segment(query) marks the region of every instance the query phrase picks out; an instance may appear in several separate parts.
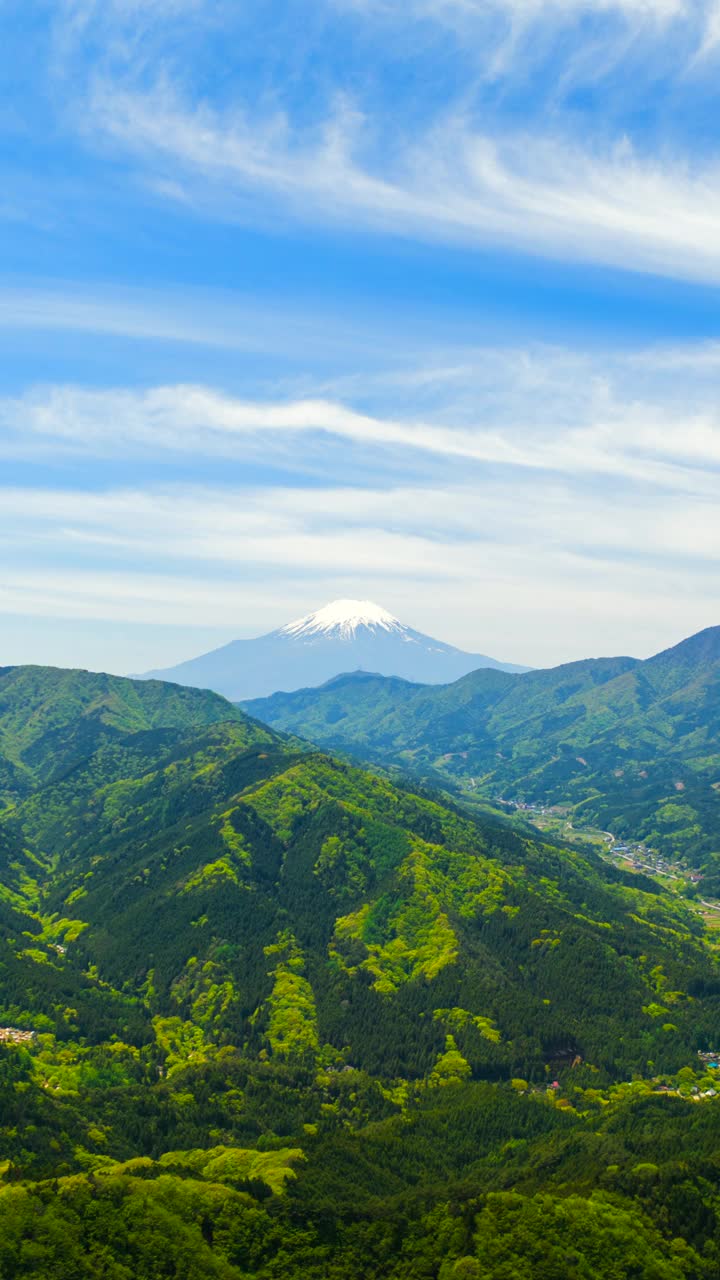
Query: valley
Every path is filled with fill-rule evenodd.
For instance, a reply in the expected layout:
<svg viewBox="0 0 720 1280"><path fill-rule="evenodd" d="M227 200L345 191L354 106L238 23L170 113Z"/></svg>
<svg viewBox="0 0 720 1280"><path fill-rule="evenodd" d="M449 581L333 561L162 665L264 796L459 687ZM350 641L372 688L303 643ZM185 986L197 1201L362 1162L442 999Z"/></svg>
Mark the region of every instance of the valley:
<svg viewBox="0 0 720 1280"><path fill-rule="evenodd" d="M645 846L670 863L680 861L702 873L709 896L720 896L720 786L720 628L711 628L643 662L630 658L595 659L518 675L481 669L439 689L360 672L340 677L317 690L300 690L242 704L273 727L301 735L330 749L464 796L469 801L497 803L503 796L538 810L567 809L574 827L612 830L620 842Z"/></svg>
<svg viewBox="0 0 720 1280"><path fill-rule="evenodd" d="M703 887L703 873L699 869L685 866L681 862L666 859L643 843L630 840L622 845L613 834L591 826L578 828L566 815L569 811L560 806L549 809L534 805L497 798L495 802L502 810L516 813L539 831L570 845L589 843L604 859L623 870L657 878L660 884L681 894L686 902L702 919L710 929L720 928L720 898L707 899Z"/></svg>

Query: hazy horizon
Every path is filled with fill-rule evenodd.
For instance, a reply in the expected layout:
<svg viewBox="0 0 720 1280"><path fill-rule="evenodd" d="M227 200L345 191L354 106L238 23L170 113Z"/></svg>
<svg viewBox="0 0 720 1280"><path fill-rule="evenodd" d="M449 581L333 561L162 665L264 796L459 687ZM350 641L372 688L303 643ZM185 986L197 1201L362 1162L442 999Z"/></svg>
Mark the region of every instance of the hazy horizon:
<svg viewBox="0 0 720 1280"><path fill-rule="evenodd" d="M256 639L266 635L294 619L283 616L261 631L249 630L245 633L226 629L194 628L194 649L182 648L193 641L186 627L182 637L168 640L167 629L149 628L150 637L143 626L136 627L135 650L127 641L127 629L121 628L127 651L136 651L140 656L154 647L159 657L157 666L173 666L221 647L237 639ZM71 667L125 676L135 676L155 669L152 663L109 665L102 662L59 661L57 654L81 652L86 644L90 653L99 646L93 627L86 628L81 624L61 624L59 635L57 630L43 641L43 627L38 624L36 641L38 649L38 657L25 657L16 661L3 661L0 666L12 666L30 664ZM414 629L469 653L481 653L500 661L515 662L534 668L548 668L570 662L602 657L630 657L645 659L688 638L691 632L673 635L669 640L641 653L623 649L571 653L554 661L527 663L506 652L494 653L483 650L479 644L463 645L438 629L428 631L403 615L399 620ZM118 644L118 634L115 628L114 643Z"/></svg>

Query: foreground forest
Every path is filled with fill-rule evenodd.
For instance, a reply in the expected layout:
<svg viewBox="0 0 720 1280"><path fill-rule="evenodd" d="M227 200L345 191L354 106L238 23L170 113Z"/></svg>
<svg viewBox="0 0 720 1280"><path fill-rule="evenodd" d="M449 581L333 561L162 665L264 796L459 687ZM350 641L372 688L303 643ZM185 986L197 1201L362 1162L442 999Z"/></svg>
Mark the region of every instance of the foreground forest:
<svg viewBox="0 0 720 1280"><path fill-rule="evenodd" d="M720 967L700 921L650 879L625 875L587 852L532 838L491 816L480 821L432 794L404 789L266 728L215 695L170 685L40 668L0 670L0 1024L0 1277L301 1278L400 1280L430 1277L710 1279L720 1267L718 1046Z"/></svg>

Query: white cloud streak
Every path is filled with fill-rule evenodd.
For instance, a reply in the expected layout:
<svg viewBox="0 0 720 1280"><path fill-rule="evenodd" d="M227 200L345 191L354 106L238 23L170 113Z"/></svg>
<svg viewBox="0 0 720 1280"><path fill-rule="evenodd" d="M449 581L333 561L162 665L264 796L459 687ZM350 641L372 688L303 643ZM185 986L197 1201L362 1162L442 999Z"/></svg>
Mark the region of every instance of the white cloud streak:
<svg viewBox="0 0 720 1280"><path fill-rule="evenodd" d="M439 122L421 138L397 144L391 157L373 158L373 141L380 128L343 105L314 136L295 132L285 117L262 121L235 113L223 116L208 106L185 107L167 86L145 95L104 85L97 86L91 116L93 124L117 144L137 154L156 181L170 174L185 198L220 216L243 219L253 216L253 201L269 201L284 214L319 223L334 222L417 238L477 245L493 244L559 259L582 261L720 283L720 164L714 161L692 165L683 160L644 157L624 138L613 147L593 149L547 136L490 136L459 115Z"/></svg>
<svg viewBox="0 0 720 1280"><path fill-rule="evenodd" d="M374 416L333 400L312 398L272 403L237 399L200 385L155 387L144 391L86 389L60 386L0 401L0 450L7 457L36 456L46 453L105 458L203 454L220 458L244 458L250 447L291 464L304 453L301 438L328 438L350 442L369 457L429 455L452 461L578 476L602 476L701 494L714 492L720 467L720 416L710 404L685 413L676 407L636 401L620 403L607 395L590 408L590 417L574 426L544 422L522 419L529 406L515 403L516 421L494 424L481 416L475 425L451 426L438 422Z"/></svg>
<svg viewBox="0 0 720 1280"><path fill-rule="evenodd" d="M544 374L541 355L486 354L503 373L492 397L502 424L493 430L373 416L333 400L248 403L201 387L156 388L146 392L90 392L64 387L0 404L5 443L106 458L108 487L91 490L14 487L0 489L0 546L6 566L0 578L0 613L191 627L201 617L205 626L247 628L247 599L252 598L255 617L282 623L277 609L299 612L341 593L377 597L430 632L515 661L552 662L605 649L644 652L716 620L720 553L720 427L707 406L689 419L678 389L663 408L627 398L621 404L612 381L582 401L593 364L547 353L544 377L554 393L545 406L546 420L523 425L513 413L535 396ZM215 488L192 483L120 489L111 485L113 459L177 456L231 458L244 462L252 444L266 462L276 446L284 460L304 459L317 436L376 455L378 483L349 486L347 459L312 488L242 484L241 469L217 469ZM392 480L391 476L422 474L409 460L422 455L434 460L421 481ZM460 365L439 370L444 388L468 376ZM554 420L555 406L566 398L574 429ZM501 383L516 390L519 381L522 395L502 405ZM522 647L528 616L533 618L533 653ZM559 371L579 382L574 391L558 383Z"/></svg>
<svg viewBox="0 0 720 1280"><path fill-rule="evenodd" d="M448 548L469 548L475 556L480 545L551 550L608 560L619 556L694 561L699 571L720 559L720 504L715 496L672 495L663 502L663 522L658 522L655 495L639 495L618 514L612 491L579 492L558 479L538 489L531 479L488 477L479 504L477 486L457 481L445 486L399 486L381 489L354 489L338 485L318 491L269 486L259 492L185 485L149 490L82 491L6 487L0 491L0 536L9 539L21 528L36 543L56 547L63 542L70 552L99 548L104 553L126 552L136 559L293 565L299 569L347 566L352 573L381 562L389 570L463 575L468 564L448 563Z"/></svg>
<svg viewBox="0 0 720 1280"><path fill-rule="evenodd" d="M541 24L544 34L550 26L562 29L582 18L613 20L632 35L665 33L672 24L689 35L698 56L704 56L713 46L718 36L719 8L716 0L405 0L401 9L394 0L330 0L336 9L364 14L368 18L381 16L391 21L421 20L464 32L469 28L481 26L485 28L503 21L515 37Z"/></svg>
<svg viewBox="0 0 720 1280"><path fill-rule="evenodd" d="M311 358L353 352L357 356L388 349L378 326L352 322L346 315L317 308L312 312L296 299L282 299L271 304L259 298L220 290L205 290L189 286L154 290L106 285L94 291L74 281L50 287L40 283L22 288L0 288L0 329L54 332L63 331L246 352Z"/></svg>
<svg viewBox="0 0 720 1280"><path fill-rule="evenodd" d="M239 399L206 387L169 386L137 391L55 387L0 402L0 454L54 458L93 479L90 488L68 481L68 489L9 485L0 488L0 614L175 628L171 649L178 658L198 650L190 629L198 623L251 634L343 593L376 598L427 631L511 660L549 663L602 650L647 652L717 619L720 549L720 421L712 367L700 394L687 394L698 380L691 362L690 382L657 351L609 358L539 348L531 351L488 351L378 379L385 412L370 412L336 396L268 402ZM245 476L249 456L283 472L306 465L308 453L326 460L326 472L308 488ZM113 479L118 459L161 478L168 460L187 480L121 488ZM418 397L432 401L434 414L410 420L388 411L394 395L404 409ZM199 455L215 481L205 486L190 480ZM348 451L368 464L364 475L348 463ZM138 669L164 661L156 646ZM648 384L658 392L654 402L638 394ZM532 652L522 643L532 617ZM677 348L690 362L701 350Z"/></svg>
<svg viewBox="0 0 720 1280"><path fill-rule="evenodd" d="M245 634L286 621L285 615L347 591L381 599L418 626L476 649L522 661L554 661L604 650L653 649L715 619L720 531L716 507L677 497L665 504L662 524L650 496L617 510L612 493L576 493L560 483L539 489L498 480L479 491L465 482L446 487L359 491L340 487L319 492L269 487L262 492L192 486L94 492L5 487L0 493L0 544L20 538L30 562L7 561L0 579L0 614L183 627L235 627ZM527 618L533 617L532 652L528 653Z"/></svg>

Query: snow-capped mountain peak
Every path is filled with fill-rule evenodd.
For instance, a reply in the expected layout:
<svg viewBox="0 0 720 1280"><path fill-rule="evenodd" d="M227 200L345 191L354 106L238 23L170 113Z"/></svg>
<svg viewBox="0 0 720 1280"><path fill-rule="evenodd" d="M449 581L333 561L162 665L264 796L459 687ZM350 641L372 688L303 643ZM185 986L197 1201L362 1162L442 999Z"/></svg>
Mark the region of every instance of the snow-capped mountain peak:
<svg viewBox="0 0 720 1280"><path fill-rule="evenodd" d="M338 599L318 610L291 622L280 628L277 634L299 639L310 637L324 636L352 640L359 629L400 633L407 629L388 611L369 600Z"/></svg>
<svg viewBox="0 0 720 1280"><path fill-rule="evenodd" d="M503 664L484 655L467 653L403 624L390 612L369 600L338 599L261 637L237 640L169 669L146 673L153 677L214 690L234 701L265 697L279 690L289 691L318 686L344 673L364 671L420 683L448 683L482 666L503 668Z"/></svg>

